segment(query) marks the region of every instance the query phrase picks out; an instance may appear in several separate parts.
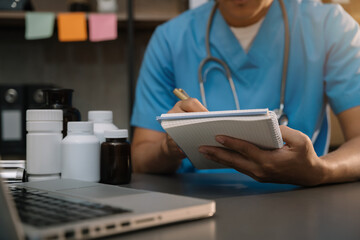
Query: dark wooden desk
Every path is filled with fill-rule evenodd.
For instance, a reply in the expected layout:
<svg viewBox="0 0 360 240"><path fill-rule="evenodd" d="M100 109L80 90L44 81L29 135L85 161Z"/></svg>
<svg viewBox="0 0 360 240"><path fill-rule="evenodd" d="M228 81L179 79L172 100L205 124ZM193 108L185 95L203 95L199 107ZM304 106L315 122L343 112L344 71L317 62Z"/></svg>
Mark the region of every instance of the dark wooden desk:
<svg viewBox="0 0 360 240"><path fill-rule="evenodd" d="M313 188L302 188L292 185L266 184L258 183L250 178L241 174L188 174L169 176L134 174L131 184L124 186L129 187L210 199L215 199L217 206L216 215L212 218L164 226L116 236L108 239L115 239L130 240L134 239L159 240L177 239L181 240L218 239L287 239L360 239L360 182L324 186Z"/></svg>

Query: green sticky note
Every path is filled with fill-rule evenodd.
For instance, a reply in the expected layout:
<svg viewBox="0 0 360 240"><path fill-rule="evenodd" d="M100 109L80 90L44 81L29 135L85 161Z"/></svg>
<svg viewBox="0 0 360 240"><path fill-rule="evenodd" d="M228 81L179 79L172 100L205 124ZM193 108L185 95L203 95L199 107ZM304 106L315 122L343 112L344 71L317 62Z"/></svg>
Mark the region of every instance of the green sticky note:
<svg viewBox="0 0 360 240"><path fill-rule="evenodd" d="M55 14L50 12L27 12L25 18L25 39L30 40L49 38L53 35L54 28Z"/></svg>

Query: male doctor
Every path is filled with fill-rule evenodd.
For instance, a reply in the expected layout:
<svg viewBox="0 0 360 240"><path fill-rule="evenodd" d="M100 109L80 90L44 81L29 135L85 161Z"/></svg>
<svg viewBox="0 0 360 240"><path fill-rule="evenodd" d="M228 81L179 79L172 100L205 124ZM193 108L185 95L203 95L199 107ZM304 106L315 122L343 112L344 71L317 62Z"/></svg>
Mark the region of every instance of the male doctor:
<svg viewBox="0 0 360 240"><path fill-rule="evenodd" d="M360 34L359 25L338 5L324 4L316 0L220 0L207 3L196 9L188 11L157 28L148 46L141 69L136 92L136 97L132 120L135 129L132 147L133 166L135 171L153 173L192 172L199 171L194 168L174 142L164 131L155 118L163 113L226 110L236 109L236 100L242 109L250 109L261 108L278 109L283 95L284 112L288 118L288 126L280 126L285 145L279 150L263 150L247 142L226 136L217 136L216 140L225 147L200 146L199 151L209 159L228 166L261 182L287 183L308 186L339 182L354 181L360 179ZM339 149L328 154L329 125L327 110L327 104L331 107L339 119L346 141ZM207 55L206 42L208 40L211 55L225 62L230 70L234 85L232 89L221 65L210 61L200 70L203 77L206 102L205 108L198 77L199 65ZM183 88L192 98L179 102L172 92L174 88ZM286 68L285 92L281 91L284 63L288 64ZM288 37L289 43L288 59L286 62L286 29L289 29ZM211 23L209 37L206 33L209 21Z"/></svg>

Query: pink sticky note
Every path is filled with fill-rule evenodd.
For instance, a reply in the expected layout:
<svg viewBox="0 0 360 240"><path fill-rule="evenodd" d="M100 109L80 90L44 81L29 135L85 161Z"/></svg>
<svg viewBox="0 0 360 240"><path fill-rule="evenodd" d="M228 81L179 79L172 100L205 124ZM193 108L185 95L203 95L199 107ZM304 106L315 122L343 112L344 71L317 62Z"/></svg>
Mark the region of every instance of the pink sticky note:
<svg viewBox="0 0 360 240"><path fill-rule="evenodd" d="M89 37L90 41L94 42L111 40L115 40L117 37L117 18L116 14L89 14Z"/></svg>

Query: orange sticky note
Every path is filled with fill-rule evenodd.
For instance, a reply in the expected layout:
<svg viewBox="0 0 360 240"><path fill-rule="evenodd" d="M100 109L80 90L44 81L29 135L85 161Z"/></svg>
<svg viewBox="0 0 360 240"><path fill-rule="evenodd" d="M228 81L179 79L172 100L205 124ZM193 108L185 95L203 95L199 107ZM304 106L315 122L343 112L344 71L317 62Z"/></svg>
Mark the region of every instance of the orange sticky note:
<svg viewBox="0 0 360 240"><path fill-rule="evenodd" d="M80 41L86 41L87 39L87 26L86 17L85 13L61 13L57 15L58 27L58 37L59 41L63 42Z"/></svg>

